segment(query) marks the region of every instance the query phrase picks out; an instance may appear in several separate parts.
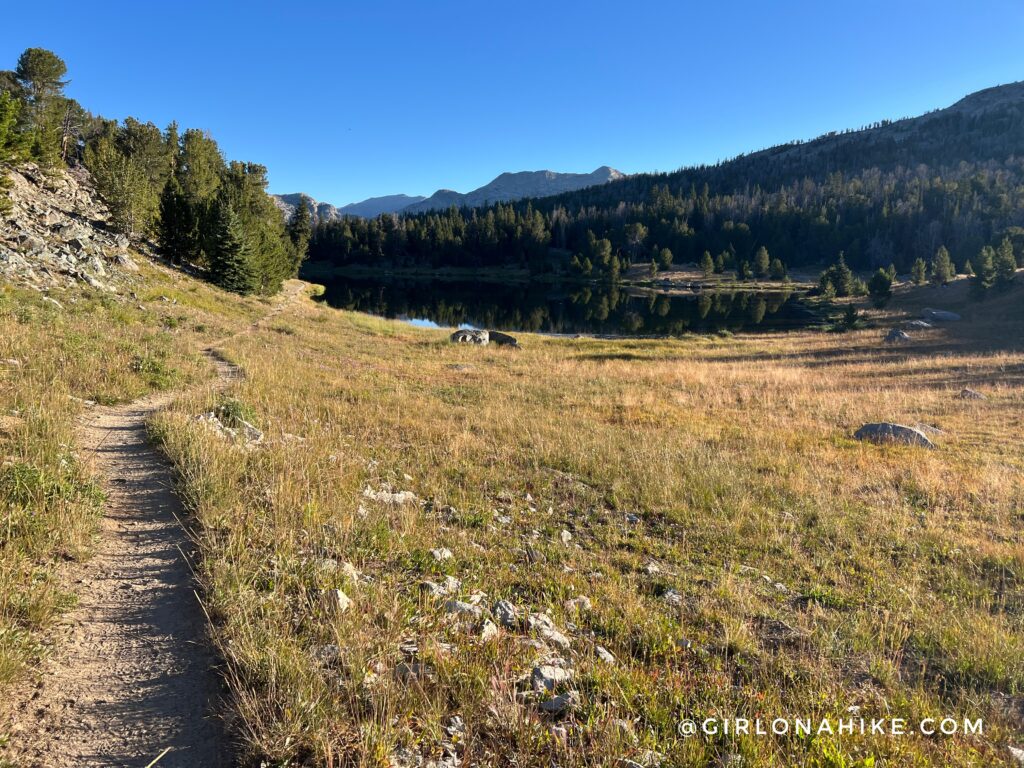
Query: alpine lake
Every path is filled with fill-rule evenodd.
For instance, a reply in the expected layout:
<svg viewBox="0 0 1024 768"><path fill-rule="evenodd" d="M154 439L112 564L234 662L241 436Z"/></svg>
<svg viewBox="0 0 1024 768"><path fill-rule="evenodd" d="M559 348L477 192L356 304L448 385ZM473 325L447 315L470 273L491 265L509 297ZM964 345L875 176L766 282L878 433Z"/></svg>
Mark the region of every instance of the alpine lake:
<svg viewBox="0 0 1024 768"><path fill-rule="evenodd" d="M428 277L352 276L335 274L314 279L325 287L321 300L336 308L356 311L427 327L468 328L564 335L647 337L679 336L690 333L704 334L789 330L822 324L821 312L805 298L804 291L688 287L665 289L632 285L469 279L437 279Z"/></svg>

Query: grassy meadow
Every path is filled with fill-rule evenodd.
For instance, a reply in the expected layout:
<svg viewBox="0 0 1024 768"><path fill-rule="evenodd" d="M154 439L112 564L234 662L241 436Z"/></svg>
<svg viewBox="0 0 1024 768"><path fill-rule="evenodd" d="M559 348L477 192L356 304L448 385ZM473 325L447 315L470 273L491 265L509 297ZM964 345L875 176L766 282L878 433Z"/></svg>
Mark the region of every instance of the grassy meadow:
<svg viewBox="0 0 1024 768"><path fill-rule="evenodd" d="M803 332L635 341L520 337L522 348L452 346L444 333L331 309L308 299L240 300L159 269L138 288L141 307L88 297L62 309L9 290L0 301L0 358L22 361L0 371L0 492L8 517L0 565L0 683L11 679L38 651L48 623L71 597L54 576L61 559L87 556L89 530L102 501L73 451L73 424L84 399L118 401L167 387L183 393L150 427L175 465L203 555L201 578L232 692L230 722L251 759L268 766L689 766L981 766L1013 763L1008 746L1021 746L1024 703L1024 357L1021 291L984 304L966 304L963 286L903 292L886 315L930 305L965 309L965 323L913 333L911 345L884 345L883 326L841 334ZM840 718L983 718L983 735L827 736L680 735L683 718ZM883 420L934 427L937 449L875 446L850 439L861 423ZM218 408L263 430L260 443L232 442L194 416ZM219 393L199 349L211 343L246 374ZM959 400L963 386L985 393L985 400Z"/></svg>

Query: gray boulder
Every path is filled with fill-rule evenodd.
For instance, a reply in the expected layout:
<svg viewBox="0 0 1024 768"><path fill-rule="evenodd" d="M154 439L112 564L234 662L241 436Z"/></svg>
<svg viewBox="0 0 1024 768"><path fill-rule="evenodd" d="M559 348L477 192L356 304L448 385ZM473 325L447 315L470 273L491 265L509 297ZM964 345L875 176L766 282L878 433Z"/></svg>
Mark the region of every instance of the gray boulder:
<svg viewBox="0 0 1024 768"><path fill-rule="evenodd" d="M959 399L976 400L983 400L987 397L982 393L970 388L964 388L958 395Z"/></svg>
<svg viewBox="0 0 1024 768"><path fill-rule="evenodd" d="M911 337L905 332L897 328L893 328L884 336L884 341L891 344L896 343L905 343L910 341Z"/></svg>
<svg viewBox="0 0 1024 768"><path fill-rule="evenodd" d="M459 329L451 334L450 340L454 343L461 343L479 345L483 346L488 344L491 336L487 330Z"/></svg>
<svg viewBox="0 0 1024 768"><path fill-rule="evenodd" d="M932 324L923 320L910 320L903 325L908 328L921 330L930 329L933 327Z"/></svg>
<svg viewBox="0 0 1024 768"><path fill-rule="evenodd" d="M508 334L493 330L489 332L489 341L497 345L519 347L518 342L516 338Z"/></svg>
<svg viewBox="0 0 1024 768"><path fill-rule="evenodd" d="M929 448L934 448L934 443L920 430L913 427L892 423L867 423L855 432L854 438L879 444L895 444L912 445Z"/></svg>
<svg viewBox="0 0 1024 768"><path fill-rule="evenodd" d="M927 321L938 322L952 322L961 320L961 316L955 312L927 308L922 311L922 318Z"/></svg>

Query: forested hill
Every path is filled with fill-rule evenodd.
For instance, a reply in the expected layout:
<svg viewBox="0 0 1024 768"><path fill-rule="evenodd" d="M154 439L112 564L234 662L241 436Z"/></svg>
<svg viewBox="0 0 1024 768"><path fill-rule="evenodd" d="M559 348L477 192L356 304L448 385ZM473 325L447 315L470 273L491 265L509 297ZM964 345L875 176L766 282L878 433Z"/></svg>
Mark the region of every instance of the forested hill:
<svg viewBox="0 0 1024 768"><path fill-rule="evenodd" d="M675 194L707 184L714 195L741 192L752 188L773 189L806 179L825 181L834 172L852 176L868 169L891 171L900 168L915 170L921 165L936 169L989 160L1004 161L1011 157L1024 155L1024 81L978 91L945 108L918 117L878 123L864 128L833 132L809 141L796 141L737 157L715 165L686 168L663 174L636 174L604 185L546 198L541 207L605 205L646 200L655 185L667 185Z"/></svg>
<svg viewBox="0 0 1024 768"><path fill-rule="evenodd" d="M984 249L1010 238L1018 258L1024 255L1024 82L978 91L950 107L921 116L828 135L744 155L716 165L688 168L665 174L640 174L572 192L479 208L323 224L315 230L309 256L337 264L491 267L512 265L614 280L628 264L641 262L661 270L676 262L698 262L751 275L776 258L789 267L830 263L842 253L855 270L893 266L903 273L918 259L930 260L944 246L960 269Z"/></svg>

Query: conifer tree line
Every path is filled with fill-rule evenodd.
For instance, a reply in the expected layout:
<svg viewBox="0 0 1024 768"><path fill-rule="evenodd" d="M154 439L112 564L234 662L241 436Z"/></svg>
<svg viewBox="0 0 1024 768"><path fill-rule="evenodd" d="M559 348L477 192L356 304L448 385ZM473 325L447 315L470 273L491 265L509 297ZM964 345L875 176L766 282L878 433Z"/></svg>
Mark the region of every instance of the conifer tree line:
<svg viewBox="0 0 1024 768"><path fill-rule="evenodd" d="M32 47L22 54L14 71L0 73L0 212L9 201L3 186L10 183L5 169L30 159L47 171L81 163L89 170L111 213L110 226L131 237L154 238L162 254L174 264L191 266L223 288L241 293L272 294L279 290L283 280L296 275L313 231L307 207L301 204L287 223L267 192L267 169L260 164L226 161L213 137L197 128L180 132L175 122L163 130L130 117L121 122L92 115L65 94L67 66L54 52Z"/></svg>

